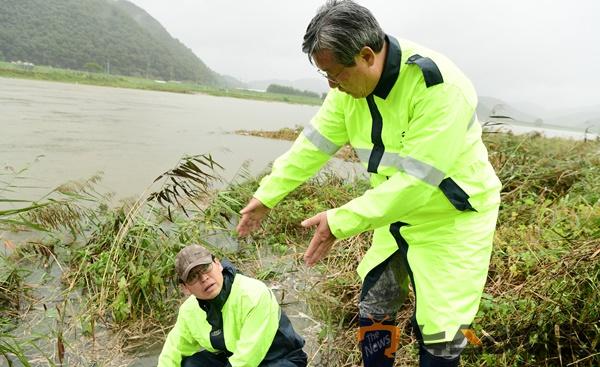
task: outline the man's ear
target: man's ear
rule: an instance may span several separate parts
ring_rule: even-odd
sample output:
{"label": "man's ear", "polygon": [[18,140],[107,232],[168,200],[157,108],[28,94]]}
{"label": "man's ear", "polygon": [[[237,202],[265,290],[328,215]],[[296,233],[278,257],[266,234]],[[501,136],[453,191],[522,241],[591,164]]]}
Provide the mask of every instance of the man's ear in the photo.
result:
{"label": "man's ear", "polygon": [[219,271],[223,271],[223,267],[220,261],[218,261],[220,260],[216,258],[213,260],[215,264],[219,269]]}
{"label": "man's ear", "polygon": [[186,284],[184,283],[180,283],[179,285],[181,290],[185,296],[187,296],[191,295],[191,293],[188,288]]}
{"label": "man's ear", "polygon": [[358,57],[364,61],[369,67],[374,65],[375,61],[375,53],[370,47],[366,46],[364,46],[360,51]]}

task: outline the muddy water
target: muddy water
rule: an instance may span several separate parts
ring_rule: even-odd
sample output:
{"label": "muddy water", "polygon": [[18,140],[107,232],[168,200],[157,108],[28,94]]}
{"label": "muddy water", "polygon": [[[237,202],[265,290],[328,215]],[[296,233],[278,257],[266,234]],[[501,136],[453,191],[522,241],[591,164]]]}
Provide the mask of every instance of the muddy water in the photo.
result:
{"label": "muddy water", "polygon": [[26,173],[30,180],[20,186],[36,186],[36,189],[21,189],[28,199],[33,199],[67,180],[88,178],[99,172],[103,172],[102,189],[116,193],[117,197],[137,196],[161,173],[173,167],[182,155],[209,153],[225,168],[224,177],[229,179],[238,171],[244,161],[251,160],[250,169],[255,173],[264,169],[267,164],[288,148],[290,143],[230,134],[237,129],[259,129],[270,130],[306,124],[318,107],[198,95],[192,95],[35,81],[0,78],[0,169],[30,167]]}
{"label": "muddy water", "polygon": [[[138,195],[161,173],[173,167],[182,155],[209,153],[225,168],[223,174],[228,180],[238,172],[244,161],[251,160],[251,174],[263,170],[270,161],[286,150],[291,143],[230,134],[237,129],[257,129],[272,130],[306,124],[318,108],[312,107],[197,95],[188,95],[0,78],[0,173],[29,166],[26,181],[18,181],[19,188],[13,198],[35,199],[67,180],[84,179],[102,171],[101,191],[113,191],[118,198]],[[31,306],[15,333],[26,336],[49,335],[48,343],[42,344],[49,357],[56,353],[53,333],[57,329],[59,309],[74,315],[79,308],[76,292],[66,300],[59,278],[62,271],[57,263],[52,263],[48,268],[37,269],[26,281],[36,285]],[[67,322],[64,330],[70,344],[68,350],[82,353],[71,353],[71,365],[113,365],[154,366],[161,346],[155,346],[143,356],[106,351],[119,346],[111,344],[113,336],[106,333],[97,336],[95,343],[81,337],[77,326]],[[307,350],[312,357],[318,348],[316,337],[322,325],[311,318],[299,292],[310,287],[314,273],[304,268],[292,272],[281,284],[270,284],[297,329],[307,340]],[[281,259],[266,254],[262,257],[266,267]],[[560,137],[568,132],[558,131]],[[318,365],[318,357],[312,365]]]}
{"label": "muddy water", "polygon": [[[306,124],[318,107],[197,95],[191,95],[0,78],[0,174],[0,179],[11,177],[10,172],[27,167],[26,180],[16,180],[16,191],[9,195],[1,193],[4,197],[34,200],[66,181],[86,179],[100,172],[104,175],[98,190],[105,192],[114,192],[117,198],[136,197],[159,175],[174,166],[183,155],[210,153],[224,168],[222,175],[227,181],[237,174],[245,161],[250,161],[250,173],[257,174],[291,145],[287,142],[231,134],[238,129],[257,129],[272,130]],[[40,334],[51,334],[57,327],[57,308],[73,308],[68,314],[76,314],[79,306],[76,293],[64,298],[59,278],[62,271],[56,261],[46,268],[36,270],[25,280],[36,287],[32,302],[15,334],[28,337]],[[80,335],[77,325],[67,325],[64,334],[70,344],[66,349],[82,353],[69,355],[74,365],[120,365],[155,366],[158,351],[155,346],[146,356],[105,352],[111,349],[111,335],[98,335],[94,345]],[[287,312],[297,328],[315,335],[319,324],[306,315],[306,307],[297,298],[296,293],[286,291]],[[49,335],[48,341],[39,343],[46,356],[56,360],[55,336]],[[294,284],[272,285],[276,291],[308,280],[304,279],[287,279]]]}

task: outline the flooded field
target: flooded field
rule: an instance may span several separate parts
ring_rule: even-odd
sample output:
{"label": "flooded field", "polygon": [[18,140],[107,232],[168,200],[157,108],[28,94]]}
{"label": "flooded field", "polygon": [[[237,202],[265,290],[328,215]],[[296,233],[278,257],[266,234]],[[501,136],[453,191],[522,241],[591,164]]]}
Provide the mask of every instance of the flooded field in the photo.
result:
{"label": "flooded field", "polygon": [[[236,135],[234,131],[247,128],[270,130],[306,124],[318,107],[198,95],[191,95],[0,78],[0,170],[4,178],[26,168],[14,185],[13,192],[2,192],[3,197],[13,199],[36,200],[66,181],[87,179],[99,173],[103,176],[96,188],[103,193],[114,193],[116,199],[137,198],[160,174],[174,167],[183,155],[210,154],[224,169],[219,171],[226,182],[239,173],[246,161],[250,174],[256,174],[265,169],[270,162],[289,147],[290,142]],[[66,347],[65,362],[69,365],[115,365],[154,366],[161,346],[140,342],[138,347],[123,350],[119,344],[120,336],[97,327],[93,339],[82,335],[82,327],[77,316],[81,312],[80,290],[67,289],[62,273],[68,266],[59,255],[51,252],[51,256],[40,264],[36,255],[23,269],[24,286],[32,288],[22,301],[18,327],[10,334],[37,342],[22,347],[32,356],[31,365],[46,365],[50,360],[57,362],[59,340]],[[302,278],[288,277],[286,285],[270,284],[275,290],[285,288],[285,295],[280,295],[294,324],[303,330],[313,328],[316,322],[306,315],[306,306],[299,302],[293,288],[296,283],[306,282],[307,276]],[[0,255],[8,256],[14,243],[40,244],[43,236],[30,233],[0,233]],[[0,366],[7,362],[0,357]],[[270,261],[265,254],[263,260]]]}
{"label": "flooded field", "polygon": [[216,161],[225,167],[225,178],[232,178],[246,160],[252,161],[251,168],[254,173],[263,170],[269,162],[287,149],[290,143],[233,135],[235,130],[248,128],[270,130],[299,125],[306,125],[318,107],[198,95],[191,95],[13,79],[0,78],[0,169],[17,169],[30,166],[26,174],[32,180],[26,184],[38,188],[26,191],[26,199],[33,199],[68,180],[84,179],[103,171],[102,188],[114,192],[120,198],[139,195],[157,176],[175,165],[182,155],[211,153]]}
{"label": "flooded field", "polygon": [[[8,324],[0,317],[0,352],[13,340],[20,342],[28,364],[11,357],[14,365],[125,366],[154,367],[168,324],[163,316],[174,314],[179,300],[171,281],[174,244],[182,238],[202,239],[228,248],[233,256],[246,252],[232,261],[266,282],[271,287],[299,333],[305,337],[311,366],[354,366],[360,361],[355,343],[356,299],[360,289],[355,267],[370,240],[367,234],[340,242],[320,267],[306,268],[300,260],[312,233],[299,228],[298,223],[310,213],[341,204],[361,194],[367,187],[333,177],[301,188],[274,210],[259,237],[239,241],[231,236],[230,227],[221,227],[212,238],[186,216],[165,226],[165,209],[148,208],[129,223],[111,210],[102,210],[93,234],[76,243],[68,228],[51,236],[32,237],[32,233],[0,234],[0,306],[5,302],[7,273],[18,274],[15,290],[20,296],[11,305]],[[223,167],[226,181],[237,174],[245,161],[251,160],[250,173],[257,173],[289,146],[290,142],[234,135],[235,130],[273,130],[307,123],[317,107],[312,107],[194,95],[187,95],[4,79],[0,79],[0,168],[5,175],[26,167],[26,179],[15,182],[15,192],[2,192],[3,197],[35,199],[68,180],[86,179],[102,170],[101,191],[114,192],[117,198],[138,197],[158,175],[175,166],[183,154],[211,153]],[[543,138],[490,134],[491,154],[503,182],[514,184],[504,200],[505,209],[501,214],[498,247],[508,243],[520,246],[517,250],[497,252],[491,261],[499,279],[509,279],[505,282],[494,280],[485,290],[495,302],[486,299],[485,330],[497,340],[516,340],[505,355],[517,361],[528,360],[519,353],[528,350],[529,330],[545,328],[547,335],[555,335],[559,323],[564,342],[581,340],[571,335],[597,336],[597,321],[576,321],[580,317],[595,314],[596,283],[586,281],[597,275],[597,182],[597,142],[555,141],[550,149]],[[107,330],[104,323],[113,325],[121,306],[128,312],[140,311],[140,302],[129,309],[127,297],[119,298],[122,293],[155,292],[150,309],[129,328]],[[528,287],[533,290],[527,304],[542,304],[534,312],[526,308],[504,313],[517,304],[512,295]],[[399,357],[401,365],[415,365],[415,341],[406,333]],[[575,344],[572,360],[587,360],[595,343]],[[492,360],[491,364],[480,359],[478,350],[472,350],[464,366],[503,365]],[[572,310],[567,323],[555,313],[557,288],[566,310]],[[164,311],[159,323],[141,329],[150,313]],[[244,186],[233,195],[224,194],[224,199],[248,199]],[[576,171],[582,178],[567,191],[564,183]],[[148,273],[156,284],[134,288],[141,278]],[[544,266],[533,267],[530,254],[545,261]],[[536,190],[543,187],[543,194],[555,198],[549,212],[549,201]],[[105,301],[100,311],[87,299]],[[8,256],[26,246],[20,258]],[[491,352],[497,341],[485,339]],[[83,282],[74,281],[82,273],[89,277]],[[562,237],[563,231],[577,235],[572,239]],[[100,297],[92,298],[95,287],[100,287]],[[560,283],[568,276],[578,283]],[[9,365],[0,353],[0,366]],[[119,266],[115,268],[96,266],[100,263]],[[350,172],[347,165],[335,172]],[[556,350],[551,343],[542,350]],[[549,248],[560,250],[556,258]],[[512,157],[508,166],[502,157]],[[524,273],[515,273],[511,263]],[[155,291],[164,286],[168,291]]]}

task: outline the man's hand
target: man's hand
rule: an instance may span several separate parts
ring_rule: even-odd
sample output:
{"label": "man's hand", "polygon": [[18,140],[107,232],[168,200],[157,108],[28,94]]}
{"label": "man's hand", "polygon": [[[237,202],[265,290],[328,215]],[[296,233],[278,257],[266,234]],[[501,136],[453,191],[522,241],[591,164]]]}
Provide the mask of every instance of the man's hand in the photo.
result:
{"label": "man's hand", "polygon": [[257,199],[253,197],[246,206],[240,212],[241,218],[236,228],[236,230],[241,237],[246,236],[260,227],[261,222],[268,212],[269,208],[267,207]]}
{"label": "man's hand", "polygon": [[331,232],[328,224],[326,212],[322,212],[304,221],[300,224],[306,228],[316,226],[316,230],[307,250],[304,256],[305,264],[308,266],[312,266],[326,255],[330,250],[336,239]]}

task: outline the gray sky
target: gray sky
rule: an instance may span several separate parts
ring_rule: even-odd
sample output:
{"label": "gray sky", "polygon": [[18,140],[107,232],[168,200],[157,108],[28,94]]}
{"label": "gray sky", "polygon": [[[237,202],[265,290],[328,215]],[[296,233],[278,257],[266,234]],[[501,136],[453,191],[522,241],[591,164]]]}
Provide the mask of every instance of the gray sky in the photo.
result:
{"label": "gray sky", "polygon": [[[474,83],[480,95],[496,97],[512,103],[533,103],[551,110],[600,104],[600,21],[600,0],[423,0],[417,1],[357,0],[372,11],[386,32],[400,38],[407,38],[446,54],[458,64]],[[161,23],[171,34],[189,47],[212,69],[219,73],[231,75],[243,81],[266,79],[295,79],[319,77],[301,50],[301,43],[305,28],[323,0],[253,0],[249,1],[219,0],[129,0],[144,9]]]}

